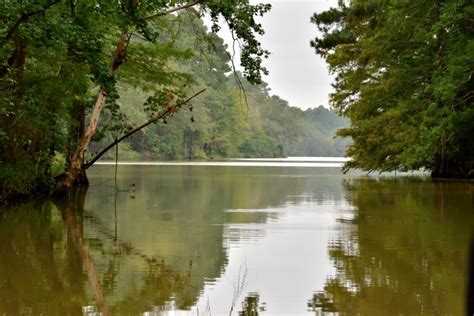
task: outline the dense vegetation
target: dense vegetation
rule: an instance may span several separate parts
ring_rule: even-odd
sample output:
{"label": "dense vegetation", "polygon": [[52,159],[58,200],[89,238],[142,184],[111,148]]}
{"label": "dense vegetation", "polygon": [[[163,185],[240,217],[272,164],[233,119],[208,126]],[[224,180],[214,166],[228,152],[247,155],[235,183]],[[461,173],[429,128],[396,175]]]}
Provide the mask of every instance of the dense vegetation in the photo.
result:
{"label": "dense vegetation", "polygon": [[[342,156],[347,142],[341,139],[334,139],[337,128],[347,127],[347,120],[321,106],[317,108],[304,111],[294,107],[290,107],[286,101],[272,95],[264,81],[257,85],[250,84],[242,74],[232,72],[229,49],[222,39],[209,32],[202,21],[193,14],[182,13],[172,24],[174,28],[179,28],[179,32],[175,34],[175,41],[181,50],[190,51],[190,56],[177,62],[176,68],[184,72],[191,72],[199,86],[206,89],[204,93],[194,100],[192,107],[184,107],[169,120],[147,127],[119,144],[119,159],[198,159],[228,157],[281,157],[290,155],[297,156]],[[121,121],[129,128],[138,126],[149,119],[150,109],[142,106],[150,95],[139,86],[123,85],[119,90],[120,99],[116,100],[121,112]],[[112,142],[122,132],[121,128],[118,133],[100,133],[104,137],[92,144],[90,152],[91,156]],[[113,159],[115,154],[111,149],[104,158]],[[206,40],[196,42],[196,34]]]}
{"label": "dense vegetation", "polygon": [[[270,97],[261,76],[267,73],[261,62],[270,53],[262,48],[255,36],[264,30],[254,19],[271,9],[269,5],[252,5],[247,1],[163,1],[131,0],[123,2],[93,1],[32,0],[19,2],[8,1],[0,3],[0,146],[0,199],[36,192],[49,192],[54,186],[56,192],[66,192],[75,184],[87,184],[85,172],[95,151],[145,122],[158,123],[136,133],[133,138],[121,145],[123,158],[196,158],[242,156],[248,157],[279,156],[290,154],[340,154],[343,146],[334,149],[331,132],[345,122],[323,108],[303,112],[290,107],[277,97]],[[221,39],[214,34],[219,28],[218,17],[225,21],[241,47],[242,74],[232,73],[229,64],[230,57]],[[200,18],[207,13],[213,20],[212,32],[208,32]],[[317,127],[312,118],[320,114],[326,125]],[[192,99],[188,99],[203,89],[207,91]]]}
{"label": "dense vegetation", "polygon": [[432,0],[418,1],[367,1],[355,0],[350,2],[340,1],[339,6],[313,16],[312,20],[323,35],[312,42],[318,54],[326,58],[332,71],[336,76],[335,87],[336,91],[332,96],[332,103],[339,112],[350,118],[352,127],[340,130],[339,135],[352,137],[353,142],[346,153],[354,159],[346,164],[346,168],[358,168],[381,171],[426,169],[431,171],[433,177],[474,178],[474,56],[474,8],[472,1],[462,0],[436,1]]}

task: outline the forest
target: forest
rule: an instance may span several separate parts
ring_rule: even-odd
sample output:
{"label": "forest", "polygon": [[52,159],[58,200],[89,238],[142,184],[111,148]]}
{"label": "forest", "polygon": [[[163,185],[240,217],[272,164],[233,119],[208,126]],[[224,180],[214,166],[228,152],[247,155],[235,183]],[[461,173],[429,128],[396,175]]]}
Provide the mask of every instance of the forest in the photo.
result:
{"label": "forest", "polygon": [[[286,101],[274,95],[270,95],[265,83],[255,86],[247,84],[242,92],[236,83],[233,75],[227,75],[222,72],[210,73],[204,70],[199,80],[207,90],[193,102],[192,108],[184,108],[164,124],[155,124],[137,132],[119,144],[118,158],[122,160],[183,159],[234,158],[270,158],[292,156],[342,156],[348,141],[341,138],[335,138],[336,131],[340,128],[348,126],[348,121],[322,106],[304,111],[295,107],[290,107]],[[121,97],[118,102],[125,117],[127,126],[137,126],[148,119],[140,105],[145,103],[146,96],[143,92],[132,87],[127,87],[121,91]],[[91,144],[91,157],[112,142],[118,134],[110,133],[99,140]],[[115,150],[109,150],[103,159],[115,159]],[[244,83],[244,78],[239,79]]]}
{"label": "forest", "polygon": [[[125,140],[119,143],[119,158],[123,160],[144,159],[198,159],[232,157],[281,157],[289,155],[319,155],[342,156],[347,141],[334,139],[335,131],[349,122],[322,106],[304,111],[289,106],[287,102],[272,94],[261,78],[268,72],[261,63],[269,54],[256,39],[264,30],[254,19],[270,10],[270,5],[214,1],[176,2],[131,1],[121,4],[104,1],[83,1],[34,0],[23,2],[1,2],[0,17],[4,26],[0,40],[0,197],[4,198],[35,193],[66,192],[75,185],[87,184],[86,169],[99,158],[113,158],[115,151],[103,151],[121,136]],[[241,65],[244,71],[237,73],[229,48],[216,34],[219,28],[219,17],[226,23],[241,48]],[[204,13],[211,17],[213,25],[209,30],[202,21]],[[151,125],[141,130],[142,124]],[[131,130],[134,136],[126,137]]]}

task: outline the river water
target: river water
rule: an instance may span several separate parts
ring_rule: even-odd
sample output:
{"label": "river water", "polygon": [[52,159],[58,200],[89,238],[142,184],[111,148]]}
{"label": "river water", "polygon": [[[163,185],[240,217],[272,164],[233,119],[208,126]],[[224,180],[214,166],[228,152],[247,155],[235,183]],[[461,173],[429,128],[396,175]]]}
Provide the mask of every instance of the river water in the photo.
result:
{"label": "river water", "polygon": [[342,174],[340,170],[341,161],[336,158],[292,158],[288,159],[242,160],[124,164],[118,166],[116,184],[114,180],[114,166],[106,163],[93,167],[89,173],[91,184],[87,192],[75,192],[69,199],[34,201],[0,211],[0,315],[182,315],[464,315],[468,266],[468,247],[474,228],[474,182],[433,181],[424,175],[369,177],[362,173]]}

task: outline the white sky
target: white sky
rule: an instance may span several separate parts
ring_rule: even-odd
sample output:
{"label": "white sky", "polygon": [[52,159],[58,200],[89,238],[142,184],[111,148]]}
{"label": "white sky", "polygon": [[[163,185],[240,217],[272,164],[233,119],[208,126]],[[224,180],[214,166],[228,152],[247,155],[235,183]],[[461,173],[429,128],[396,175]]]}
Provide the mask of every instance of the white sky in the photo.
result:
{"label": "white sky", "polygon": [[[314,50],[310,45],[310,41],[318,35],[316,26],[309,21],[314,12],[320,12],[337,5],[337,0],[251,0],[251,4],[263,2],[272,4],[272,10],[264,16],[261,22],[266,32],[264,36],[260,38],[263,47],[271,52],[270,57],[263,64],[271,73],[263,79],[268,83],[272,93],[288,101],[290,106],[294,106],[305,109],[322,105],[328,108],[328,94],[333,91],[331,85],[332,80],[329,75],[327,66],[324,60],[317,56]],[[219,34],[230,46],[232,42],[229,31],[223,27]],[[236,65],[240,65],[240,61],[236,59]]]}

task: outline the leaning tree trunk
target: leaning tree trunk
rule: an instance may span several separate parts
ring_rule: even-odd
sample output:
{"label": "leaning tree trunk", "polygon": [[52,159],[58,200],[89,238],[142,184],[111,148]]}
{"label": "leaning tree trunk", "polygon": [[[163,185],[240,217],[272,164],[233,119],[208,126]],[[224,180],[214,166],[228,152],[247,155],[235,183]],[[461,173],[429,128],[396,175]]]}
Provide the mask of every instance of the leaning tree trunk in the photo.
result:
{"label": "leaning tree trunk", "polygon": [[143,124],[137,127],[126,133],[122,136],[116,139],[110,144],[97,153],[89,162],[83,165],[84,172],[90,167],[98,160],[109,150],[113,147],[119,144],[120,142],[136,133],[146,127],[152,124],[157,122],[161,119],[165,119],[176,113],[178,107],[180,107],[186,104],[199,95],[207,89],[201,89],[200,91],[194,94],[185,100],[173,106],[169,105],[166,108],[166,109]]}
{"label": "leaning tree trunk", "polygon": [[[107,94],[105,90],[101,89],[98,96],[90,117],[89,123],[79,141],[77,148],[70,157],[70,162],[65,173],[57,177],[55,194],[63,194],[71,190],[75,183],[79,182],[78,179],[85,176],[84,159],[85,153],[90,143],[93,136],[95,135],[100,115],[105,105]],[[116,50],[116,54],[112,63],[112,73],[113,75],[123,62],[124,62],[126,54],[126,45],[129,38],[127,29],[122,29]],[[203,0],[195,0],[195,1],[183,4],[157,13],[147,17],[144,19],[148,20],[194,6],[200,3]],[[132,0],[131,3],[134,7],[138,6],[138,0]]]}
{"label": "leaning tree trunk", "polygon": [[[97,130],[98,123],[106,102],[107,96],[106,90],[102,88],[99,93],[91,113],[88,124],[80,138],[77,146],[70,156],[68,165],[65,173],[57,177],[56,192],[58,194],[62,194],[70,191],[74,184],[79,183],[79,179],[84,177],[85,175],[83,168],[85,153],[91,141]],[[123,62],[126,54],[126,43],[128,38],[128,34],[126,30],[122,30],[116,50],[116,54],[112,64],[112,73],[113,75]]]}
{"label": "leaning tree trunk", "polygon": [[[72,117],[79,121],[79,126],[72,124],[70,131],[70,137],[69,144],[73,144],[77,144],[84,134],[85,128],[85,107],[83,102],[77,101],[71,114]],[[78,186],[82,186],[87,187],[89,183],[87,177],[86,173],[83,167],[75,182]],[[75,150],[74,152],[75,147],[71,147],[70,145],[67,148],[67,166],[71,165],[74,156]],[[84,156],[81,161],[84,165]]]}

